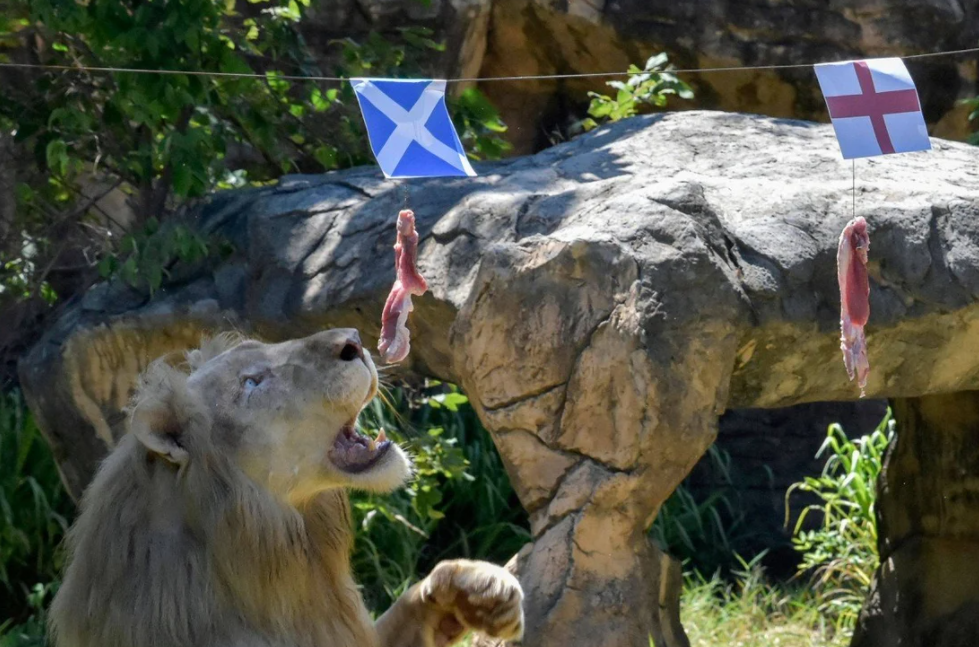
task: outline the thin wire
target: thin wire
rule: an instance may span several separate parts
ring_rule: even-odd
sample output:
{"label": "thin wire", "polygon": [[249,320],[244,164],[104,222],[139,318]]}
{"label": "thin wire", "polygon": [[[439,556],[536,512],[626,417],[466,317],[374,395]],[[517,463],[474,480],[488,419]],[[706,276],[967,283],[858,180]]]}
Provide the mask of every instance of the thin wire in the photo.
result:
{"label": "thin wire", "polygon": [[851,218],[855,218],[855,158],[851,159],[852,165],[852,189],[851,194],[852,198],[851,207]]}
{"label": "thin wire", "polygon": [[[267,74],[254,73],[218,72],[194,70],[154,69],[124,67],[72,66],[68,65],[1,62],[0,68],[39,69],[84,72],[159,74],[169,75],[206,76],[232,78],[269,78]],[[603,77],[632,76],[630,71],[537,75],[525,75],[486,77],[471,77],[446,79],[446,83],[536,80],[550,80]],[[666,71],[675,75],[796,69],[812,67],[820,63],[793,64],[676,69]],[[348,77],[303,75],[286,75],[275,73],[274,78],[283,80],[304,81],[349,82]],[[916,59],[934,57],[955,56],[964,54],[979,53],[979,47],[908,55],[899,57],[905,59]]]}

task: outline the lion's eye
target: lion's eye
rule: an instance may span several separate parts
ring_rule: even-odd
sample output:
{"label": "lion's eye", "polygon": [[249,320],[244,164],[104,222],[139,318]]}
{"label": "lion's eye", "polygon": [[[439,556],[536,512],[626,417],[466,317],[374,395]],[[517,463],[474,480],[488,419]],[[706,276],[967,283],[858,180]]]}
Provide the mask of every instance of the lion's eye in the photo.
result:
{"label": "lion's eye", "polygon": [[255,375],[251,376],[248,376],[243,379],[242,384],[243,390],[246,396],[248,395],[263,382],[264,376],[260,375]]}

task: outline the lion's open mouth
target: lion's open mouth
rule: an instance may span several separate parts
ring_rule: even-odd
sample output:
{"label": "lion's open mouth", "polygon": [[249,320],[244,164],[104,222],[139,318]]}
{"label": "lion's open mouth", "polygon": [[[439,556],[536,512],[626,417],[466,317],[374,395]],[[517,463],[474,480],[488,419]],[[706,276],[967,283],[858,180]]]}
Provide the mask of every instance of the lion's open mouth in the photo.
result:
{"label": "lion's open mouth", "polygon": [[350,473],[362,472],[372,467],[386,454],[392,445],[392,441],[388,440],[383,429],[378,435],[377,439],[373,439],[358,433],[352,425],[345,425],[338,434],[328,454],[330,459],[340,470]]}

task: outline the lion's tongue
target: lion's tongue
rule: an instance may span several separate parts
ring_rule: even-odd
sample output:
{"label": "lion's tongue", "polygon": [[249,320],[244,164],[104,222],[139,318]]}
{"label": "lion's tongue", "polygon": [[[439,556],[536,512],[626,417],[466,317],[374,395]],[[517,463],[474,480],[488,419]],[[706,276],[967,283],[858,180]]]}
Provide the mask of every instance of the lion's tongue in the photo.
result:
{"label": "lion's tongue", "polygon": [[357,433],[351,425],[343,428],[337,437],[330,451],[331,459],[343,468],[354,469],[369,465],[376,457],[378,450],[388,441],[384,432],[379,433],[376,440]]}

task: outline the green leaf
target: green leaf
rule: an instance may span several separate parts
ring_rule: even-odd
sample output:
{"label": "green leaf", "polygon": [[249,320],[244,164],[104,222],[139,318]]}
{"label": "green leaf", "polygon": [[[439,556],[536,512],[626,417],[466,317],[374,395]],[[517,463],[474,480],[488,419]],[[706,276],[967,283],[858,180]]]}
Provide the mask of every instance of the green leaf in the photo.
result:
{"label": "green leaf", "polygon": [[457,412],[460,405],[464,405],[469,402],[468,398],[464,395],[460,393],[447,393],[433,398],[440,402],[448,409],[453,412]]}
{"label": "green leaf", "polygon": [[276,71],[267,71],[265,75],[267,83],[272,90],[281,93],[286,92],[290,86],[289,82],[280,78],[282,74]]}
{"label": "green leaf", "polygon": [[667,53],[662,52],[649,58],[646,63],[645,68],[646,71],[655,70],[665,65],[668,59]]}
{"label": "green leaf", "polygon": [[119,271],[120,278],[133,287],[137,287],[139,279],[136,260],[134,256],[130,256],[123,264]]}
{"label": "green leaf", "polygon": [[64,140],[59,139],[50,141],[46,148],[46,162],[49,169],[55,173],[62,176],[66,175],[69,161],[67,144]]}
{"label": "green leaf", "polygon": [[147,34],[144,39],[144,45],[146,49],[154,59],[158,57],[160,45],[159,39],[152,32]]}
{"label": "green leaf", "polygon": [[177,164],[173,170],[173,190],[176,195],[183,197],[189,194],[194,179],[190,168],[182,164]]}
{"label": "green leaf", "polygon": [[324,145],[316,148],[314,152],[315,159],[322,165],[325,170],[331,170],[336,168],[338,164],[338,152],[336,148],[328,145]]}
{"label": "green leaf", "polygon": [[27,205],[33,202],[36,194],[34,189],[29,184],[21,182],[16,185],[16,198],[18,203],[22,205]]}
{"label": "green leaf", "polygon": [[97,266],[99,275],[104,279],[109,278],[116,270],[118,266],[117,259],[113,256],[107,254],[101,258]]}
{"label": "green leaf", "polygon": [[593,100],[588,111],[591,116],[595,118],[600,118],[609,116],[613,109],[613,103],[606,97],[601,97]]}
{"label": "green leaf", "polygon": [[163,274],[163,267],[157,264],[154,264],[149,267],[145,268],[145,272],[151,295],[160,288],[162,284]]}
{"label": "green leaf", "polygon": [[320,112],[325,111],[329,106],[330,102],[317,87],[311,91],[310,100],[315,111]]}
{"label": "green leaf", "polygon": [[240,74],[249,74],[253,71],[244,60],[229,49],[222,49],[220,56],[219,68],[221,72]]}

